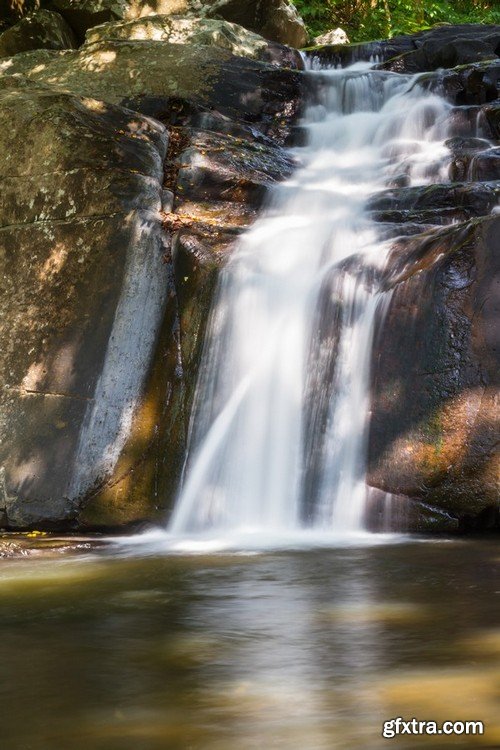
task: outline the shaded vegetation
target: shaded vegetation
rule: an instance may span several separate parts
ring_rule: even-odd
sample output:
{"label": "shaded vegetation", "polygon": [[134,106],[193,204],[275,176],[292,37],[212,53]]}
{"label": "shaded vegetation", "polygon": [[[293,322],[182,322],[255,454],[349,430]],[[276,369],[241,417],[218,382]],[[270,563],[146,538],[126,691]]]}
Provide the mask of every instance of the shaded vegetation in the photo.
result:
{"label": "shaded vegetation", "polygon": [[344,28],[352,42],[391,37],[405,33],[412,33],[439,23],[459,24],[468,23],[500,23],[500,9],[497,0],[296,0],[295,4],[305,21],[310,35],[316,36],[336,27]]}

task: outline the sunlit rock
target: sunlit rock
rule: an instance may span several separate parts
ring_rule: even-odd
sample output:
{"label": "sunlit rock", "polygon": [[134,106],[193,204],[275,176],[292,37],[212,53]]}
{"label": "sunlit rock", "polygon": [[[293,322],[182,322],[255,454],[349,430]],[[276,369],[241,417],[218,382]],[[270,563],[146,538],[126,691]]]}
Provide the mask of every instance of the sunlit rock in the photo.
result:
{"label": "sunlit rock", "polygon": [[298,52],[276,43],[270,42],[262,37],[234,23],[217,19],[159,15],[155,15],[128,21],[104,24],[88,30],[86,37],[87,44],[112,40],[146,40],[195,45],[213,45],[229,51],[236,56],[247,57],[283,65],[287,67],[300,68],[303,64]]}
{"label": "sunlit rock", "polygon": [[228,50],[213,46],[194,46],[144,40],[110,41],[83,47],[75,52],[52,53],[42,50],[0,59],[0,75],[20,74],[38,83],[43,83],[56,89],[123,105],[161,118],[169,108],[172,99],[189,101],[191,105],[216,110],[236,120],[260,121],[259,128],[267,121],[270,128],[279,129],[281,121],[288,121],[290,114],[296,110],[300,80],[297,72],[278,68],[272,65],[235,56]]}
{"label": "sunlit rock", "polygon": [[340,28],[336,28],[329,31],[319,36],[314,39],[314,43],[317,45],[333,45],[348,44],[349,42],[348,36],[344,30]]}

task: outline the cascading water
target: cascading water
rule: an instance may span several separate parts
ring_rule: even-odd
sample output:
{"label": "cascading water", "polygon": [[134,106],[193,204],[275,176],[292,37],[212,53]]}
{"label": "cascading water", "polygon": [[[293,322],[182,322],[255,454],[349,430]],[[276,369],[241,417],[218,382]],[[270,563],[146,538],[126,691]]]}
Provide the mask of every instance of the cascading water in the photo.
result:
{"label": "cascading water", "polygon": [[267,210],[242,240],[221,275],[216,302],[209,322],[192,417],[184,485],[168,528],[173,535],[213,533],[227,535],[242,531],[284,532],[310,528],[342,533],[358,532],[362,529],[366,491],[364,476],[369,408],[370,355],[375,322],[388,304],[390,294],[381,292],[378,282],[390,246],[381,226],[370,217],[366,200],[375,193],[396,184],[418,185],[447,180],[447,105],[440,97],[426,93],[412,77],[371,70],[359,63],[348,70],[311,73],[319,83],[319,99],[306,114],[307,146],[296,150],[302,164],[294,176],[271,193]]}

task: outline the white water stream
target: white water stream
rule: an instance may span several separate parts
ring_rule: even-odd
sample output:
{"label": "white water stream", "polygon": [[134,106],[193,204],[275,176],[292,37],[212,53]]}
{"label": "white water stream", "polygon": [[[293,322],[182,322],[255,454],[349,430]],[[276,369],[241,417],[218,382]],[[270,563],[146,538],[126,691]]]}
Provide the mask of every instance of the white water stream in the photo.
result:
{"label": "white water stream", "polygon": [[408,186],[447,181],[448,152],[445,146],[449,106],[439,96],[426,94],[412,77],[371,70],[360,63],[347,70],[312,73],[320,83],[319,100],[306,113],[307,146],[296,151],[302,165],[290,179],[275,188],[269,198],[267,210],[243,238],[221,276],[216,302],[209,322],[192,418],[184,483],[168,531],[176,537],[189,535],[231,537],[246,533],[294,535],[309,528],[323,534],[348,535],[362,531],[366,496],[365,473],[369,402],[370,357],[375,322],[390,300],[377,289],[377,273],[385,266],[389,243],[365,209],[368,197],[392,185],[394,178],[403,179]]}

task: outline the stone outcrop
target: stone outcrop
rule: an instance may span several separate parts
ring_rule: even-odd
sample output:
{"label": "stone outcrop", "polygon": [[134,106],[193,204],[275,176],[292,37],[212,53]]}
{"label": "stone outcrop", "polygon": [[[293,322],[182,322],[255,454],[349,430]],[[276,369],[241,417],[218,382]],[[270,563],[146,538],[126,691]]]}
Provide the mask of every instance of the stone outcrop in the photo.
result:
{"label": "stone outcrop", "polygon": [[129,522],[162,520],[173,497],[181,473],[190,406],[209,306],[218,271],[243,227],[254,219],[267,185],[290,174],[293,165],[282,147],[298,109],[301,81],[297,72],[234,55],[218,46],[173,44],[161,40],[119,41],[93,43],[76,51],[36,50],[0,60],[0,89],[2,202],[0,207],[2,276],[1,361],[0,523],[10,528],[79,528],[119,526]]}
{"label": "stone outcrop", "polygon": [[[2,199],[0,241],[2,270],[1,293],[1,436],[0,463],[2,474],[0,504],[10,527],[72,525],[80,510],[76,499],[87,495],[110,474],[128,437],[132,415],[136,433],[154,417],[154,385],[146,383],[165,312],[170,272],[164,261],[166,247],[161,222],[161,192],[168,137],[164,126],[134,112],[99,101],[55,92],[47,88],[23,85],[15,79],[3,79],[0,91]],[[167,366],[157,387],[164,398],[174,374]],[[175,441],[170,434],[170,450],[175,454]]]}
{"label": "stone outcrop", "polygon": [[487,60],[496,60],[500,55],[500,26],[473,24],[450,26],[442,24],[412,35],[397,36],[390,39],[356,44],[322,44],[310,49],[318,64],[346,66],[359,60],[372,58],[374,62],[379,61],[379,68],[401,73],[418,73],[457,66]]}
{"label": "stone outcrop", "polygon": [[297,89],[297,76],[266,64],[231,55],[229,51],[216,47],[196,47],[142,40],[135,41],[110,41],[83,47],[73,52],[53,53],[38,51],[0,60],[0,74],[20,74],[35,82],[49,85],[56,90],[69,91],[82,96],[91,96],[159,116],[172,98],[188,101],[199,107],[212,108],[236,120],[243,111],[243,118],[249,121],[263,117],[269,120],[270,125],[285,111],[292,92]]}
{"label": "stone outcrop", "polygon": [[484,218],[398,242],[393,248],[385,287],[393,290],[389,309],[376,338],[372,376],[372,414],[369,447],[369,484],[389,494],[400,513],[399,523],[414,530],[488,528],[497,524],[500,471],[498,444],[500,405],[498,374],[500,370],[500,337],[497,323],[500,303],[500,258],[498,252],[500,216],[490,215]]}

